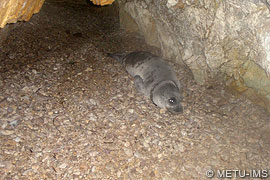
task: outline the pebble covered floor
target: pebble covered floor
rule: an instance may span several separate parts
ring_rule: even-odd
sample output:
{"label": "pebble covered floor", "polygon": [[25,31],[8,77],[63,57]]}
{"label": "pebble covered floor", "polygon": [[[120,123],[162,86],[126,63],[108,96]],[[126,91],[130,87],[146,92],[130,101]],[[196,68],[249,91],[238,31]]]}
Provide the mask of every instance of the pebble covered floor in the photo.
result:
{"label": "pebble covered floor", "polygon": [[0,47],[0,179],[9,180],[40,179],[95,180],[143,180],[154,179],[158,180],[207,179],[206,172],[211,169],[215,173],[213,179],[218,179],[218,170],[242,170],[242,176],[244,170],[270,170],[270,115],[263,109],[242,98],[236,97],[224,90],[223,85],[201,86],[195,83],[189,71],[185,68],[171,62],[183,86],[184,108],[184,113],[179,115],[173,115],[159,109],[135,90],[132,79],[118,63],[105,55],[109,52],[148,50],[160,56],[160,50],[147,46],[140,35],[126,33],[119,28],[119,19],[116,5],[103,7],[94,7],[84,1],[47,0],[39,13],[33,16],[29,22],[14,24],[9,36]]}

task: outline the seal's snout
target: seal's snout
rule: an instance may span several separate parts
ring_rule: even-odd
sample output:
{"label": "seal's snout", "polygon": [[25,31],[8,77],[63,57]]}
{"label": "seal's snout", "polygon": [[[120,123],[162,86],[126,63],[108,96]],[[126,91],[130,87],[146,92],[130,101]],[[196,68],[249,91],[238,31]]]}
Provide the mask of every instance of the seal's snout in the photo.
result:
{"label": "seal's snout", "polygon": [[175,109],[175,112],[179,113],[183,113],[183,108],[184,107],[180,106],[179,107]]}
{"label": "seal's snout", "polygon": [[176,108],[168,109],[171,113],[176,114],[184,113],[183,112],[183,108],[180,104],[179,106],[174,107]]}

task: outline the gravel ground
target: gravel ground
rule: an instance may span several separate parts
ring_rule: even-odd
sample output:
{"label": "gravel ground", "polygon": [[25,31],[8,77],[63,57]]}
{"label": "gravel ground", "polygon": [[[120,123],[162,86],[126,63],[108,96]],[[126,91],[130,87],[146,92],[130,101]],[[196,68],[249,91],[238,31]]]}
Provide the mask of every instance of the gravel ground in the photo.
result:
{"label": "gravel ground", "polygon": [[107,52],[142,50],[147,50],[159,55],[161,51],[146,45],[141,37],[135,34],[127,34],[119,28],[119,21],[117,17],[117,7],[111,6],[101,8],[92,6],[84,2],[53,1],[47,0],[40,13],[32,17],[31,21],[24,23],[17,23],[7,39],[0,48],[0,179],[10,180],[37,179],[57,179],[124,180],[155,179],[159,180],[208,179],[205,172],[211,168],[216,173],[213,179],[217,179],[217,170],[240,170],[245,171],[270,169],[270,119],[265,110],[251,103],[247,100],[234,96],[225,91],[222,85],[200,86],[193,81],[189,71],[183,67],[170,62],[175,69],[184,89],[184,113],[179,115],[172,115],[158,108],[135,90],[132,80],[126,73],[119,64],[106,56]]}

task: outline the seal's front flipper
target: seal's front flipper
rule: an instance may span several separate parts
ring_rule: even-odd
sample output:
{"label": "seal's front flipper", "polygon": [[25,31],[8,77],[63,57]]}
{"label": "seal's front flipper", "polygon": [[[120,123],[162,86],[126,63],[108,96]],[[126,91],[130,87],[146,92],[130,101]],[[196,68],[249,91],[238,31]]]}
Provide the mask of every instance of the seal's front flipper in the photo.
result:
{"label": "seal's front flipper", "polygon": [[137,74],[134,78],[134,80],[135,86],[138,91],[142,93],[144,92],[144,88],[143,79],[138,75]]}
{"label": "seal's front flipper", "polygon": [[126,55],[126,53],[107,53],[107,56],[117,60],[118,62],[122,63],[122,62]]}

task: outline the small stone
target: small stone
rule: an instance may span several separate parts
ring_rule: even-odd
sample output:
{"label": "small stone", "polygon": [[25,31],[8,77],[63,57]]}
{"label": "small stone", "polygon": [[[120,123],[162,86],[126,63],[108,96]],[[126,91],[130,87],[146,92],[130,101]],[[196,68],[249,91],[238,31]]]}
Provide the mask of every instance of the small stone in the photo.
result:
{"label": "small stone", "polygon": [[8,123],[4,121],[0,120],[1,128],[4,129],[7,127]]}
{"label": "small stone", "polygon": [[180,144],[178,145],[174,148],[180,152],[184,152],[185,150],[185,146],[184,148],[183,144]]}
{"label": "small stone", "polygon": [[95,106],[96,104],[97,106],[97,102],[93,99],[89,99],[89,102],[90,104]]}
{"label": "small stone", "polygon": [[92,152],[90,152],[89,155],[93,157],[97,156],[99,153],[100,152],[94,151]]}
{"label": "small stone", "polygon": [[93,71],[94,70],[90,67],[89,67],[84,71],[89,72]]}
{"label": "small stone", "polygon": [[142,158],[143,155],[139,152],[137,150],[135,153],[134,151],[134,156],[137,158]]}
{"label": "small stone", "polygon": [[0,161],[0,168],[5,168],[6,164],[6,162],[2,161]]}
{"label": "small stone", "polygon": [[126,155],[130,157],[134,154],[133,153],[131,149],[127,148],[123,148]]}
{"label": "small stone", "polygon": [[25,176],[29,175],[32,170],[33,169],[29,169],[25,170],[22,174],[24,176]]}
{"label": "small stone", "polygon": [[75,169],[73,173],[75,175],[80,175],[80,171],[77,169]]}
{"label": "small stone", "polygon": [[20,90],[27,92],[31,89],[27,86],[24,87]]}
{"label": "small stone", "polygon": [[63,169],[67,167],[67,165],[68,164],[64,163],[60,165],[59,168]]}
{"label": "small stone", "polygon": [[168,8],[170,8],[176,5],[178,2],[177,0],[168,0],[166,5],[167,5]]}
{"label": "small stone", "polygon": [[97,121],[97,119],[96,114],[95,116],[92,112],[90,115],[90,118],[88,118],[92,121]]}
{"label": "small stone", "polygon": [[12,107],[8,107],[7,110],[8,113],[12,113],[13,112],[13,108]]}
{"label": "small stone", "polygon": [[45,149],[44,148],[42,152],[45,153],[51,152],[51,149],[47,147]]}
{"label": "small stone", "polygon": [[117,177],[120,178],[121,176],[121,171],[118,171],[117,173]]}
{"label": "small stone", "polygon": [[125,142],[124,145],[125,147],[129,147],[130,145],[130,143],[129,142]]}
{"label": "small stone", "polygon": [[18,125],[18,120],[14,120],[9,123],[9,124],[14,127]]}
{"label": "small stone", "polygon": [[188,135],[186,134],[188,133],[184,130],[181,130],[181,134],[184,136]]}
{"label": "small stone", "polygon": [[145,142],[150,143],[151,141],[151,137],[146,137],[145,140]]}
{"label": "small stone", "polygon": [[129,98],[130,97],[134,97],[134,94],[132,93],[128,93]]}
{"label": "small stone", "polygon": [[22,141],[20,137],[17,137],[13,139],[15,140],[13,141],[17,142],[21,142]]}
{"label": "small stone", "polygon": [[95,172],[96,170],[96,166],[94,166],[91,168],[91,172]]}
{"label": "small stone", "polygon": [[165,114],[166,113],[166,109],[160,109],[160,114]]}
{"label": "small stone", "polygon": [[143,109],[147,109],[148,108],[144,105],[141,105],[142,110]]}
{"label": "small stone", "polygon": [[0,133],[4,135],[9,135],[14,134],[14,131],[12,130],[1,130]]}
{"label": "small stone", "polygon": [[34,164],[33,166],[32,164],[32,168],[35,172],[36,171],[39,169],[39,165],[38,164]]}
{"label": "small stone", "polygon": [[145,140],[143,143],[144,147],[148,148],[149,146],[149,145]]}
{"label": "small stone", "polygon": [[134,109],[129,109],[128,112],[132,114],[134,113]]}

